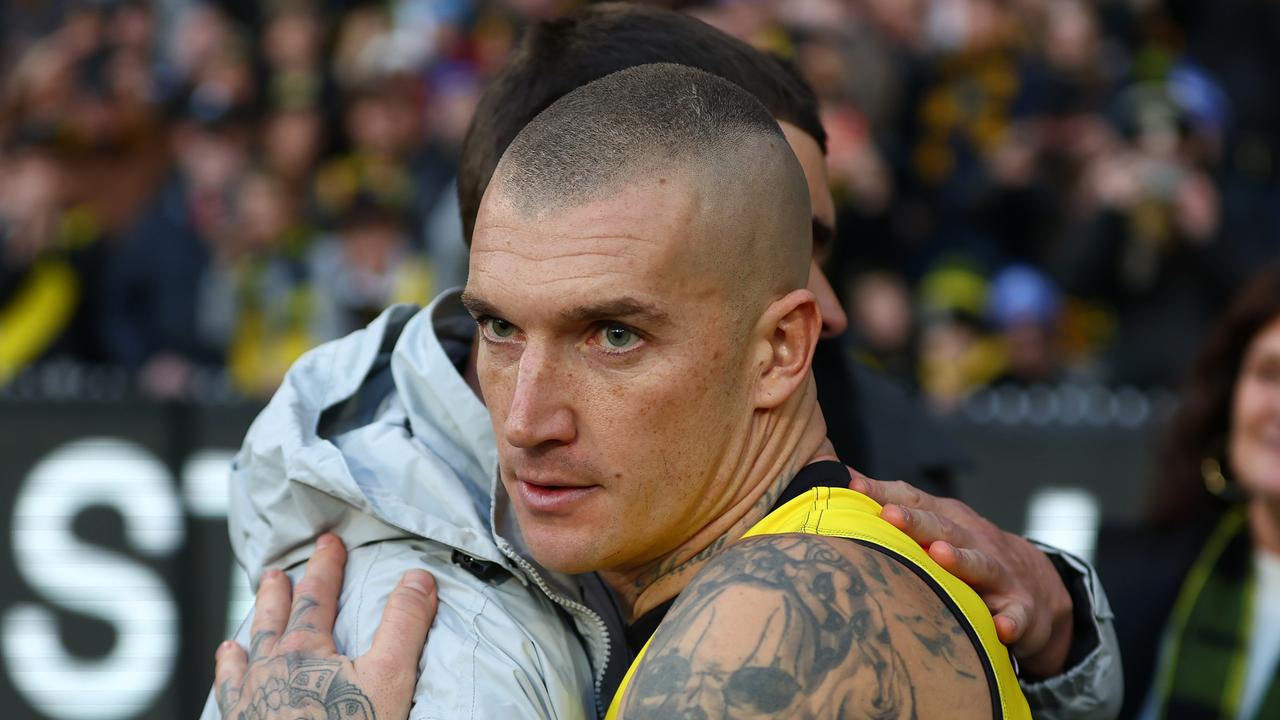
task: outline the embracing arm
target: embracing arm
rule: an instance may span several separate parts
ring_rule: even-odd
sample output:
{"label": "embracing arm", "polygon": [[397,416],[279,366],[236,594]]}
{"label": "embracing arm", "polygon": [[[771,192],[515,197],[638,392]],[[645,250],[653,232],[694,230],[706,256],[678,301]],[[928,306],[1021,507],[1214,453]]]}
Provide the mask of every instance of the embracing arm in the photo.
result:
{"label": "embracing arm", "polygon": [[1037,718],[1043,720],[1111,720],[1118,717],[1123,698],[1124,682],[1119,646],[1114,626],[1114,616],[1098,575],[1089,563],[1068,553],[1040,543],[1033,543],[1054,565],[1072,597],[1074,620],[1070,653],[1061,674],[1039,681],[1023,681],[1023,692]]}
{"label": "embracing arm", "polygon": [[[416,653],[401,653],[394,672],[410,676],[410,695],[404,711],[378,713],[382,720],[458,720],[466,718],[584,719],[594,703],[590,670],[583,649],[549,604],[513,578],[491,587],[450,562],[451,549],[426,540],[406,539],[373,544],[341,552],[341,543],[315,551],[306,571],[337,562],[337,578],[311,591],[311,596],[336,605],[336,619],[320,634],[334,654],[349,657],[368,654],[378,643],[379,624],[394,614],[400,578],[411,568],[430,568],[439,602],[431,627],[432,640],[424,650],[419,640]],[[258,614],[291,593],[288,577],[262,581],[250,630],[243,627],[236,640],[254,658],[263,654],[253,644],[264,621]],[[275,681],[270,673],[229,675],[243,694],[269,693]],[[201,720],[237,717],[219,713],[216,697],[210,697]],[[225,677],[226,656],[235,654],[234,644],[218,655],[219,677]],[[346,658],[323,656],[331,663]],[[281,666],[276,674],[289,672]]]}
{"label": "embracing arm", "polygon": [[260,585],[248,649],[232,641],[224,642],[217,650],[214,695],[221,717],[261,720],[332,720],[374,720],[407,716],[415,674],[414,669],[436,611],[437,601],[434,580],[422,570],[407,573],[392,593],[369,650],[355,660],[340,654],[331,640],[346,552],[335,536],[322,536],[295,593],[287,576],[278,570],[266,573]]}
{"label": "embracing arm", "polygon": [[906,483],[873,480],[852,471],[851,487],[885,506],[880,516],[920,543],[941,566],[974,588],[992,611],[1001,640],[1009,645],[1022,667],[1022,688],[1035,716],[1043,720],[1107,720],[1118,715],[1123,695],[1119,650],[1109,605],[1095,571],[1085,562],[1066,553],[1001,530],[959,500],[931,496]]}
{"label": "embracing arm", "polygon": [[746,539],[727,549],[693,580],[660,625],[626,692],[620,717],[630,720],[692,716],[711,718],[874,717],[883,719],[925,717],[991,717],[991,693],[976,651],[950,611],[925,583],[893,559],[848,540],[804,535],[778,535]]}

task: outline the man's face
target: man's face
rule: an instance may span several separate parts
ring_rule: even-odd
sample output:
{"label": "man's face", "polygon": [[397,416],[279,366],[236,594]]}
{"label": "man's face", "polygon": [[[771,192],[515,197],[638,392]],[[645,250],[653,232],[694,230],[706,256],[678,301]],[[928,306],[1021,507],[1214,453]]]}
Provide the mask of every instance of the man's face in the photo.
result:
{"label": "man's face", "polygon": [[723,226],[705,193],[690,181],[652,177],[631,183],[612,197],[531,219],[502,201],[499,187],[491,186],[476,223],[465,301],[481,325],[477,372],[498,442],[501,476],[525,538],[536,559],[555,570],[571,572],[632,569],[660,558],[725,510],[734,489],[729,485],[739,442],[751,417],[750,321],[735,312],[730,288],[708,247],[707,236]]}
{"label": "man's face", "polygon": [[808,185],[813,218],[813,261],[810,268],[808,288],[817,298],[823,321],[822,337],[826,338],[838,335],[848,327],[848,318],[821,266],[834,247],[835,207],[830,191],[824,155],[816,140],[798,127],[781,120],[780,125],[793,152],[801,164]]}

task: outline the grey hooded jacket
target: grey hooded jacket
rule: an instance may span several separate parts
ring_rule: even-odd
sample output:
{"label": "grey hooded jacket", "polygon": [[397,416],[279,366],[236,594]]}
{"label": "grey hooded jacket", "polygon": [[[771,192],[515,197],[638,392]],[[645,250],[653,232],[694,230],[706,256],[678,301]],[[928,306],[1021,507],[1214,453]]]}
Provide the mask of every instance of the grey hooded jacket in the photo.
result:
{"label": "grey hooded jacket", "polygon": [[[265,569],[285,568],[296,582],[320,532],[335,530],[348,546],[348,565],[334,630],[338,649],[353,658],[368,650],[388,595],[408,568],[426,568],[437,578],[440,607],[421,660],[411,719],[580,718],[604,713],[600,689],[607,671],[614,680],[623,667],[610,667],[610,628],[617,638],[620,622],[597,587],[539,568],[527,554],[497,476],[495,445],[488,414],[458,371],[475,329],[455,290],[441,295],[427,309],[393,306],[367,328],[308,352],[295,364],[274,397],[249,430],[231,472],[229,520],[232,548],[255,588]],[[1109,718],[1119,704],[1118,665],[1106,604],[1090,568],[1082,566],[1102,645],[1063,677],[1025,687],[1037,718]],[[201,720],[221,717],[211,693]],[[236,640],[247,646],[251,616],[243,622]],[[626,664],[616,651],[612,665]]]}

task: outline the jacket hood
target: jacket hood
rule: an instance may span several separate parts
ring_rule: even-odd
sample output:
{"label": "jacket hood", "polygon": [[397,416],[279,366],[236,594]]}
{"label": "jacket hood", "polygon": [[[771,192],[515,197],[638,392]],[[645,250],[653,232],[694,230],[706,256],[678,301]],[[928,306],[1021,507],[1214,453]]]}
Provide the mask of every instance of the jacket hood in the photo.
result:
{"label": "jacket hood", "polygon": [[455,367],[455,360],[465,357],[472,325],[455,292],[445,293],[424,310],[410,305],[392,306],[366,328],[307,352],[290,370],[278,391],[250,428],[231,470],[229,520],[232,547],[254,586],[266,567],[289,567],[309,557],[314,536],[335,530],[349,547],[400,537],[421,537],[440,542],[479,559],[499,564],[526,581],[494,544],[489,525],[490,501],[488,479],[496,476],[496,453],[487,412]]}

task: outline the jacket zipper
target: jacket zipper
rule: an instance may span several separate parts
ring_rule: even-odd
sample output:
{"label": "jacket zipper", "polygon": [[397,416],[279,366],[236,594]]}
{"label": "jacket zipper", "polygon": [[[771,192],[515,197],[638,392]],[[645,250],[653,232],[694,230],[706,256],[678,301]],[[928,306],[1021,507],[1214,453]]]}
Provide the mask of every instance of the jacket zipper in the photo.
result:
{"label": "jacket zipper", "polygon": [[602,618],[587,606],[567,598],[550,588],[536,568],[516,552],[508,542],[495,534],[495,539],[500,550],[526,573],[543,593],[559,605],[579,616],[584,616],[595,631],[595,637],[599,639],[598,658],[593,658],[595,714],[597,718],[603,717],[601,691],[604,675],[610,654],[611,642],[606,626]]}

